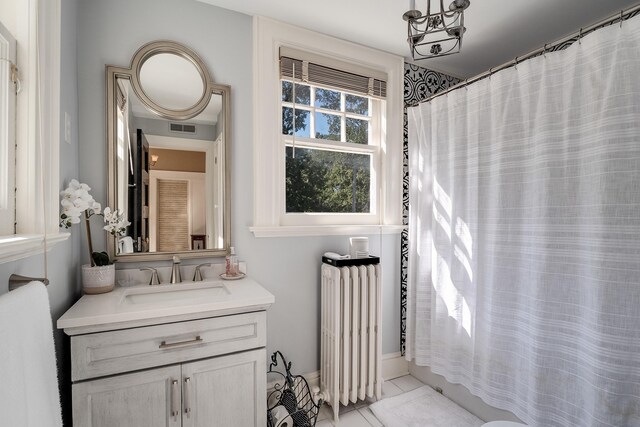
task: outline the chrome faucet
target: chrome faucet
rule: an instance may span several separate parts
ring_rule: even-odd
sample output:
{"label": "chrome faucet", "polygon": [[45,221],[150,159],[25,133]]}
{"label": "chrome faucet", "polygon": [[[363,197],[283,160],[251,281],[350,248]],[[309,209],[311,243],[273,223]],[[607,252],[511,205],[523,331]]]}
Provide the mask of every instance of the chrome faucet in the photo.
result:
{"label": "chrome faucet", "polygon": [[173,256],[173,261],[171,277],[170,282],[172,284],[181,283],[180,266],[180,258],[177,256]]}
{"label": "chrome faucet", "polygon": [[212,265],[209,263],[204,263],[206,264],[201,264],[196,267],[195,269],[193,281],[195,282],[202,281],[203,279],[201,269],[201,267],[205,267],[206,266],[210,267]]}
{"label": "chrome faucet", "polygon": [[144,267],[139,269],[141,270],[139,271],[151,271],[151,275],[149,283],[149,285],[159,285],[160,283],[157,272],[158,271],[154,268],[148,267]]}

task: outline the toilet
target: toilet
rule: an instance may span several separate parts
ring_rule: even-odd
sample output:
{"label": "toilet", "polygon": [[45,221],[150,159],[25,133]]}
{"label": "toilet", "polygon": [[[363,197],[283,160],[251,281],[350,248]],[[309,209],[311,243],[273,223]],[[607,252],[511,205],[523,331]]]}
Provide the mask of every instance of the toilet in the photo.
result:
{"label": "toilet", "polygon": [[520,423],[508,421],[493,421],[488,423],[484,423],[482,427],[526,427],[526,425]]}

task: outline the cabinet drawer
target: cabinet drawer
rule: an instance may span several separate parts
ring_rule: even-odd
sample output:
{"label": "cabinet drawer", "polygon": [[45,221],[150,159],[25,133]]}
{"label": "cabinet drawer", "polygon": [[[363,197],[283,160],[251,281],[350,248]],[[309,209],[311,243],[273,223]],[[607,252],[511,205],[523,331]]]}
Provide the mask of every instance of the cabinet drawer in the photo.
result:
{"label": "cabinet drawer", "polygon": [[76,336],[71,336],[72,366],[72,382],[81,380],[204,358],[266,346],[266,311],[252,313],[136,328]]}

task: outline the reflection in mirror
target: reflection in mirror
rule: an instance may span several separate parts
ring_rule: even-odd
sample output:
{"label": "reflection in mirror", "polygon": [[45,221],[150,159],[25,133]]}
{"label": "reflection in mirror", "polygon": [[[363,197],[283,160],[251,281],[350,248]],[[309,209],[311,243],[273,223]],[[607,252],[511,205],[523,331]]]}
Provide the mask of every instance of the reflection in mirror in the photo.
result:
{"label": "reflection in mirror", "polygon": [[[117,208],[125,212],[130,223],[127,235],[116,242],[116,254],[167,252],[178,252],[196,250],[224,249],[225,152],[223,95],[213,93],[209,103],[200,114],[186,121],[164,119],[147,109],[136,95],[128,78],[116,78],[117,102],[117,125],[116,170],[115,175]],[[150,62],[161,56],[172,56],[182,61],[187,61],[175,55],[156,55],[145,62],[141,70],[141,84],[146,95],[154,101],[172,108],[189,108],[200,99],[203,89],[200,75],[190,77],[190,84],[179,85],[163,83],[166,61]],[[165,64],[153,75],[149,65]],[[191,83],[196,89],[188,89]]]}
{"label": "reflection in mirror", "polygon": [[225,256],[230,246],[230,149],[230,87],[213,82],[203,61],[188,47],[172,41],[162,40],[145,44],[134,54],[129,67],[107,66],[107,140],[109,156],[109,205],[124,212],[130,223],[125,237],[109,238],[107,247],[110,255],[118,261],[144,261],[170,258],[177,253],[184,258]]}
{"label": "reflection in mirror", "polygon": [[[184,110],[197,104],[204,92],[205,85],[199,72],[192,62],[181,56],[170,53],[160,53],[147,58],[140,68],[140,85],[147,96],[155,103],[171,110]],[[180,82],[179,90],[176,90],[176,82]]]}

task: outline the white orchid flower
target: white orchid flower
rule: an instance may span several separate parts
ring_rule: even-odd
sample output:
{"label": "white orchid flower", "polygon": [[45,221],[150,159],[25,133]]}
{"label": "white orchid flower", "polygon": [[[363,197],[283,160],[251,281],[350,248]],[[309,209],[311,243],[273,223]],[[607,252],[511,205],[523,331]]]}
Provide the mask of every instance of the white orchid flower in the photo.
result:
{"label": "white orchid flower", "polygon": [[64,191],[60,192],[60,194],[64,199],[68,200],[74,198],[74,192],[69,190],[70,189],[65,189]]}
{"label": "white orchid flower", "polygon": [[[89,220],[91,216],[100,214],[102,207],[90,194],[91,188],[86,183],[81,183],[75,179],[71,179],[67,188],[60,192],[62,210],[60,216],[59,226],[69,228],[74,224],[82,223],[81,217],[84,212],[87,225],[87,239],[91,243],[91,230],[89,224]],[[123,221],[124,214],[120,214],[117,210],[114,212],[107,206],[104,210],[104,221],[107,225],[103,228],[114,236],[125,234],[127,228],[123,224],[129,225],[128,221]],[[94,264],[92,259],[92,266]]]}
{"label": "white orchid flower", "polygon": [[79,189],[80,188],[80,184],[76,179],[72,179],[69,184],[68,189],[75,190]]}
{"label": "white orchid flower", "polygon": [[126,232],[126,227],[131,223],[124,218],[125,215],[124,212],[117,209],[113,211],[108,207],[105,207],[103,215],[104,215],[104,222],[106,225],[102,228],[107,231],[112,235],[117,236],[124,235]]}
{"label": "white orchid flower", "polygon": [[93,197],[89,194],[90,188],[88,185],[79,182],[75,179],[72,179],[67,188],[63,190],[60,194],[62,198],[61,203],[62,209],[60,225],[68,228],[73,224],[79,223],[81,214],[89,209],[94,213],[99,213],[101,206],[94,201]]}
{"label": "white orchid flower", "polygon": [[91,200],[93,199],[87,191],[83,189],[77,189],[79,190],[75,190],[75,196],[80,199],[87,201]]}
{"label": "white orchid flower", "polygon": [[92,204],[89,207],[89,209],[91,209],[94,215],[95,214],[100,214],[101,210],[101,204],[96,202],[95,203],[95,199]]}
{"label": "white orchid flower", "polygon": [[77,217],[79,218],[81,214],[81,211],[74,207],[71,207],[63,209],[63,212],[66,216],[71,217]]}
{"label": "white orchid flower", "polygon": [[75,212],[74,215],[79,215],[82,211],[72,202],[68,200],[64,199],[61,202],[62,208],[63,206],[63,211],[71,212]]}
{"label": "white orchid flower", "polygon": [[89,208],[89,204],[84,200],[80,199],[75,199],[73,202],[74,206],[82,212],[83,212]]}

